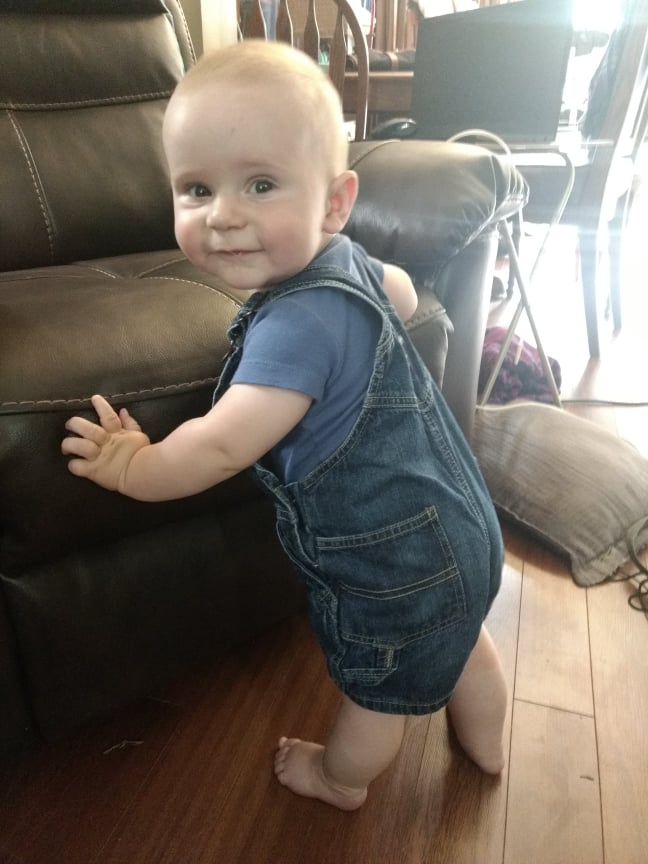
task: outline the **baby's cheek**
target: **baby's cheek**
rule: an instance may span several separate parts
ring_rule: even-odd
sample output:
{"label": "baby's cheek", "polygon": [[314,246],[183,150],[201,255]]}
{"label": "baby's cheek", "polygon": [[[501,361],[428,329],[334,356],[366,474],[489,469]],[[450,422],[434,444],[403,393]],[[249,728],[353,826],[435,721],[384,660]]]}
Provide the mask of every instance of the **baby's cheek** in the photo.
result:
{"label": "baby's cheek", "polygon": [[196,227],[191,219],[182,214],[177,214],[175,220],[175,234],[176,240],[181,250],[192,260],[196,251],[196,244],[197,238],[196,231]]}

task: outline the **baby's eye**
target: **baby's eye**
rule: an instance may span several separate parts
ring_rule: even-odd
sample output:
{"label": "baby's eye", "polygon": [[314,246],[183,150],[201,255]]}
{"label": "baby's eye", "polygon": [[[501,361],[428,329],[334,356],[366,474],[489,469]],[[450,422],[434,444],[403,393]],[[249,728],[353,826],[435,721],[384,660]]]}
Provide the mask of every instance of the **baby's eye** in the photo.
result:
{"label": "baby's eye", "polygon": [[270,180],[266,178],[260,178],[253,181],[251,185],[251,190],[256,194],[261,194],[261,195],[273,190],[275,188],[275,184]]}
{"label": "baby's eye", "polygon": [[187,192],[190,196],[194,198],[198,198],[209,197],[211,193],[210,189],[205,185],[201,183],[194,183],[187,188]]}

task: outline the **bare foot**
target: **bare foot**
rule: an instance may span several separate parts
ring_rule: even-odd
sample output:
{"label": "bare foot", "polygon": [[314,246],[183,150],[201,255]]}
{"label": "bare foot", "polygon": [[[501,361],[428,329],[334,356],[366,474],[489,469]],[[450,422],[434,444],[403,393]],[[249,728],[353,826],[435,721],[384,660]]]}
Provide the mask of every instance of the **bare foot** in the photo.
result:
{"label": "bare foot", "polygon": [[459,741],[459,744],[465,755],[481,769],[485,773],[489,775],[496,776],[501,775],[506,763],[503,748],[498,751],[488,752],[484,752],[464,746]]}
{"label": "bare foot", "polygon": [[474,740],[474,736],[464,734],[462,739],[462,730],[452,713],[452,702],[448,707],[448,716],[449,720],[448,729],[451,743],[466,754],[483,772],[492,775],[499,775],[505,767],[505,756],[501,738],[493,741],[485,740]]}
{"label": "bare foot", "polygon": [[316,798],[343,810],[350,811],[357,809],[364,803],[367,795],[367,789],[353,789],[337,785],[327,777],[323,765],[324,747],[311,742],[305,742],[300,739],[281,737],[275,759],[274,770],[279,782],[297,794],[307,797]]}

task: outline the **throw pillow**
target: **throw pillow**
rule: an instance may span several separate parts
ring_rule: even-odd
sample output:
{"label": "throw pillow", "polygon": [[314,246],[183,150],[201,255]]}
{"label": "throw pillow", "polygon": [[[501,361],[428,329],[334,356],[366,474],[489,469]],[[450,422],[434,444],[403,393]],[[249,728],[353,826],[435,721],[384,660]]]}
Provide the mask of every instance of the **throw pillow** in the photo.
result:
{"label": "throw pillow", "polygon": [[[527,529],[569,559],[574,580],[583,587],[596,584],[612,576],[629,557],[626,535],[629,528],[648,515],[648,462],[632,445],[593,423],[554,407],[535,403],[516,403],[503,407],[481,407],[477,409],[472,445],[495,505],[502,516]],[[648,547],[648,522],[647,518],[637,540],[637,551]]]}

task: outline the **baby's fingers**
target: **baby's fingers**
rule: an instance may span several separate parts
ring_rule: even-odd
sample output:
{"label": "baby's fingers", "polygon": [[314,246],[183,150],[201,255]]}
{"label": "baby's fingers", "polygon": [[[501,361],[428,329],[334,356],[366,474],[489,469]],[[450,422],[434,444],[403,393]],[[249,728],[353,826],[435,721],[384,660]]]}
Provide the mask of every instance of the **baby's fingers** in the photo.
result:
{"label": "baby's fingers", "polygon": [[141,431],[141,428],[139,424],[128,412],[126,408],[121,408],[119,412],[119,419],[122,425],[123,429],[130,431]]}
{"label": "baby's fingers", "polygon": [[92,404],[96,412],[102,427],[109,432],[119,432],[122,428],[122,423],[118,415],[105,398],[99,395],[94,395],[91,399]]}
{"label": "baby's fingers", "polygon": [[95,442],[85,437],[74,436],[64,438],[61,444],[61,450],[64,455],[72,455],[80,457],[85,460],[95,460],[100,451],[100,446]]}
{"label": "baby's fingers", "polygon": [[67,466],[69,471],[74,475],[80,477],[90,477],[92,473],[92,467],[93,463],[84,458],[73,458],[68,461]]}
{"label": "baby's fingers", "polygon": [[[74,416],[66,421],[65,428],[76,435],[93,442],[98,446],[102,446],[108,439],[108,433],[100,426],[84,418],[78,416]],[[64,439],[67,440],[75,440],[73,439]]]}

